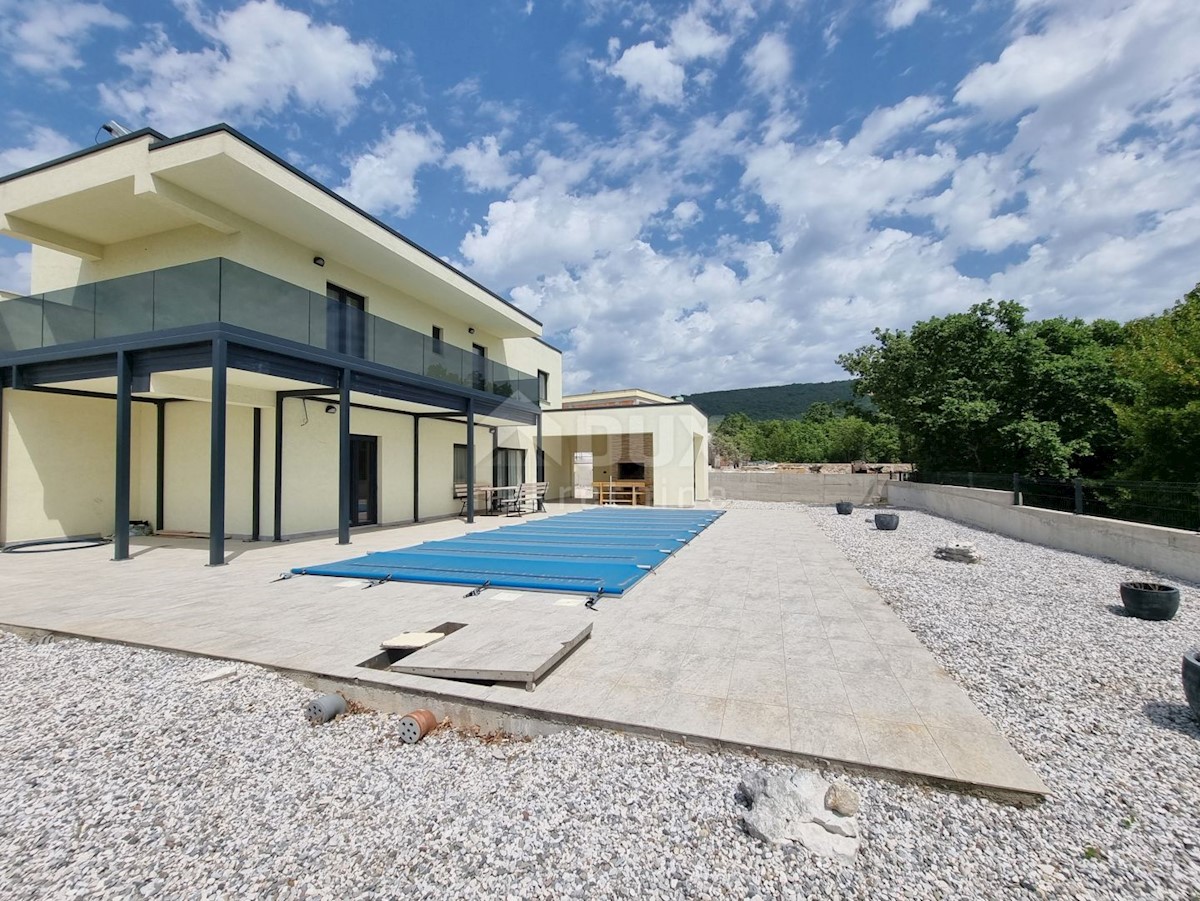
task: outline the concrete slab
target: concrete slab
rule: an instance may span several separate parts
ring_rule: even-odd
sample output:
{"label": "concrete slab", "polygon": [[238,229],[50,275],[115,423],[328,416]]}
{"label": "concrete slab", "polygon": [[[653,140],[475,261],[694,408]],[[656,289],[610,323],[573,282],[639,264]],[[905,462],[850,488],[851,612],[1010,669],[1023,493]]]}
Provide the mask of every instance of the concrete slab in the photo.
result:
{"label": "concrete slab", "polygon": [[531,610],[518,607],[502,615],[489,617],[486,623],[469,623],[434,643],[425,646],[390,666],[390,671],[434,678],[522,683],[531,692],[543,676],[587,639],[592,631],[592,623],[579,623],[579,614],[570,614],[560,608]]}
{"label": "concrete slab", "polygon": [[[557,605],[563,595],[523,592],[515,599],[493,590],[471,598],[455,587],[388,583],[368,590],[319,577],[273,581],[292,566],[344,553],[328,536],[284,543],[231,544],[227,567],[206,568],[207,542],[186,539],[134,538],[132,561],[113,563],[104,547],[48,555],[0,555],[0,624],[159,647],[285,669],[323,690],[338,686],[367,703],[424,706],[470,725],[538,733],[557,723],[586,724],[837,763],[855,768],[1026,798],[1046,793],[1037,775],[831,542],[824,538],[803,509],[733,509],[624,597],[603,600],[597,610]],[[503,628],[526,618],[591,628],[591,636],[529,692],[521,685],[483,685],[357,666],[379,653],[380,642],[401,632],[427,632],[448,621]],[[384,550],[496,527],[494,523],[449,520],[399,528],[352,532],[355,553]]]}

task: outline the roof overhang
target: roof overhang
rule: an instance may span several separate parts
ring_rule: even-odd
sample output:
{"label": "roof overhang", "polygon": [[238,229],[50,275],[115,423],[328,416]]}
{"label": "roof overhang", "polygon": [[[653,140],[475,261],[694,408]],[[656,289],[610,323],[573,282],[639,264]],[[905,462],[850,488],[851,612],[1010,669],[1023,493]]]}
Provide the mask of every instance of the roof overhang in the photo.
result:
{"label": "roof overhang", "polygon": [[148,130],[0,179],[0,232],[87,259],[100,260],[110,245],[195,225],[232,235],[253,224],[336,261],[502,338],[539,337],[542,324],[498,295],[227,126],[218,126],[168,141]]}

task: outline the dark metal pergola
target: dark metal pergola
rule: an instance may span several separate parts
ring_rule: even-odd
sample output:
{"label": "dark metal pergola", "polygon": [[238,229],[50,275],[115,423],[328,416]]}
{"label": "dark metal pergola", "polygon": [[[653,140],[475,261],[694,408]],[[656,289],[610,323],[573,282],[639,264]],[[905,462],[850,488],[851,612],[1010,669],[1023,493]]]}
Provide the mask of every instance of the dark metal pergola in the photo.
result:
{"label": "dark metal pergola", "polygon": [[[211,370],[209,566],[224,565],[226,456],[228,373],[231,368],[323,386],[318,388],[275,392],[274,541],[282,540],[283,405],[288,398],[325,397],[339,406],[338,543],[349,544],[351,519],[350,410],[355,407],[411,416],[414,422],[413,518],[419,520],[419,441],[421,420],[429,417],[466,423],[468,460],[474,461],[476,417],[481,415],[537,427],[536,464],[539,481],[544,471],[541,408],[521,398],[500,396],[225,323],[211,323],[139,335],[109,338],[0,354],[0,388],[112,399],[116,402],[116,456],[114,530],[114,560],[129,558],[132,403],[153,403],[157,409],[156,528],[164,529],[165,408],[173,399],[134,397],[135,392],[149,391],[151,374],[202,368]],[[260,408],[254,407],[253,540],[259,539],[262,433]],[[351,392],[441,408],[441,412],[416,412],[351,402]],[[116,377],[116,395],[54,386],[79,380]],[[475,472],[472,464],[467,471],[467,522],[474,521]],[[0,393],[0,426],[4,418]]]}

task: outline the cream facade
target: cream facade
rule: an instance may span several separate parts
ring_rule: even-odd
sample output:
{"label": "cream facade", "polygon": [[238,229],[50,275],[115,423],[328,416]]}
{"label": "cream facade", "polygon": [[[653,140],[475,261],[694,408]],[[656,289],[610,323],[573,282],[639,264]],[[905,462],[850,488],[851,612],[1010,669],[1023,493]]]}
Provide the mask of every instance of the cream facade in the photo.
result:
{"label": "cream facade", "polygon": [[[655,506],[687,507],[708,500],[708,423],[703,413],[690,404],[638,388],[563,396],[561,409],[547,411],[545,429],[546,474],[552,498],[567,501],[574,499],[606,500],[610,494],[617,503],[633,499]],[[589,497],[581,478],[576,466],[591,466],[592,491]],[[590,462],[579,462],[579,454],[590,455]],[[619,489],[623,484],[630,487],[626,492]]]}
{"label": "cream facade", "polygon": [[[559,495],[569,492],[561,459],[577,438],[616,434],[620,419],[563,411],[561,353],[542,340],[540,322],[224,125],[171,140],[148,129],[0,180],[0,232],[33,243],[32,296],[0,301],[0,542],[113,533],[118,557],[126,551],[125,520],[145,520],[157,529],[209,535],[211,564],[224,561],[224,534],[254,539],[334,531],[347,542],[352,527],[457,515],[465,503],[455,484],[549,480]],[[683,450],[685,425],[668,425],[665,407],[650,420],[628,420],[627,428],[651,428],[664,455],[656,503],[686,504],[705,496]]]}

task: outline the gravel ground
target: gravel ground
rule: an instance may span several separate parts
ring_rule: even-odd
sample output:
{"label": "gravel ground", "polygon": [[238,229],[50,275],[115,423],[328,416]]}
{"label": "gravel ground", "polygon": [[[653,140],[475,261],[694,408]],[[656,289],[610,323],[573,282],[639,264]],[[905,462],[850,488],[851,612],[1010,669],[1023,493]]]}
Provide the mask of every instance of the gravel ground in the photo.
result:
{"label": "gravel ground", "polygon": [[[1112,562],[1017,541],[917,511],[900,510],[901,526],[896,532],[876,531],[866,510],[839,517],[831,507],[809,507],[806,512],[840,548],[1041,775],[1054,796],[1007,835],[988,836],[1035,865],[1033,879],[1046,889],[1072,884],[1115,897],[1200,898],[1200,730],[1183,697],[1180,675],[1181,655],[1200,644],[1200,594],[1195,585]],[[1118,583],[1129,580],[1165,581],[1181,587],[1181,610],[1171,622],[1149,622],[1125,616],[1119,600]],[[935,560],[934,548],[957,542],[972,542],[984,560],[974,565]]]}
{"label": "gravel ground", "polygon": [[[1198,637],[1195,591],[1172,624],[1141,623],[1112,615],[1114,585],[1131,572],[1112,564],[1026,545],[906,511],[897,533],[877,533],[861,520],[814,508],[810,514],[848,553],[1046,779],[1056,796],[1039,808],[1027,810],[926,788],[851,777],[862,798],[863,847],[857,865],[845,868],[795,847],[771,852],[739,829],[736,782],[759,762],[740,754],[715,754],[603,732],[577,730],[531,741],[494,743],[444,730],[411,747],[397,739],[397,717],[362,713],[314,729],[300,715],[311,692],[275,674],[242,665],[239,682],[198,683],[222,663],[81,641],[34,645],[0,632],[0,690],[6,700],[0,735],[0,898],[138,897],[781,898],[1199,898],[1200,731],[1182,712],[1177,669],[1181,650]],[[932,560],[934,544],[975,540],[987,561],[973,567]]]}

